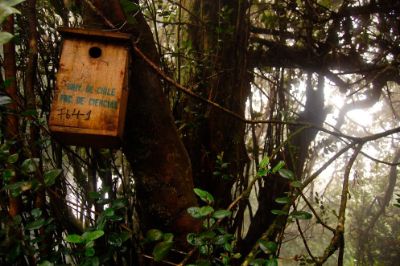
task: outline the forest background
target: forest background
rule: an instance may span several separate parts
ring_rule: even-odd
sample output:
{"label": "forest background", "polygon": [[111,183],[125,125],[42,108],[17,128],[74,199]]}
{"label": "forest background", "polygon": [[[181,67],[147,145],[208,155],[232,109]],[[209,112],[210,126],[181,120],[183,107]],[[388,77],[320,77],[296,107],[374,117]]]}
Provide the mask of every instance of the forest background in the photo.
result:
{"label": "forest background", "polygon": [[[0,265],[7,265],[194,265],[395,265],[400,259],[399,192],[397,167],[400,162],[399,123],[400,2],[393,0],[171,0],[111,1],[3,0],[0,4],[1,83],[0,210]],[[125,133],[121,149],[66,146],[52,138],[47,123],[52,99],[54,95],[61,40],[57,27],[92,28],[132,34],[131,71]]]}

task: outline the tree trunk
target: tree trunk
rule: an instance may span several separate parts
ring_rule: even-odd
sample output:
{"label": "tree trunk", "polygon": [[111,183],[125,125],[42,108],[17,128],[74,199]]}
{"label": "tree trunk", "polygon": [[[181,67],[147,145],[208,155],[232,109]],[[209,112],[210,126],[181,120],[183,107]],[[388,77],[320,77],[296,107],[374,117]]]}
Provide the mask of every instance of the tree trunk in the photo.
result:
{"label": "tree trunk", "polygon": [[[162,90],[162,85],[158,76],[141,58],[133,54],[130,67],[132,72],[129,82],[129,95],[123,149],[125,154],[133,169],[139,206],[140,223],[144,231],[153,228],[157,228],[175,233],[179,243],[185,244],[186,233],[197,231],[199,223],[187,214],[186,209],[198,204],[193,192],[193,186],[191,165],[186,151],[178,135],[170,109]],[[138,13],[135,17],[136,23],[121,30],[133,34],[138,40],[137,47],[149,58],[156,63],[160,61],[150,29],[146,23],[142,14]],[[104,2],[99,0],[94,3],[100,14],[105,17],[99,16],[92,12],[88,12],[87,25],[99,25],[104,23],[104,17],[111,21],[114,25],[122,25],[125,20],[123,12],[117,0]],[[101,27],[106,28],[110,25]]]}
{"label": "tree trunk", "polygon": [[[17,115],[11,113],[17,111],[17,104],[19,101],[17,93],[16,72],[15,43],[11,41],[3,45],[4,55],[4,67],[6,86],[6,92],[8,96],[12,98],[13,102],[7,106],[10,112],[5,118],[5,136],[6,140],[13,141],[19,141],[19,134],[18,119]],[[9,198],[9,213],[11,217],[15,217],[16,215],[20,214],[21,210],[21,201],[20,197],[14,197],[10,195]],[[3,26],[3,30],[8,32],[12,34],[14,33],[14,19],[12,14],[5,21]],[[18,174],[16,174],[10,181],[11,184],[18,181]],[[13,149],[14,153],[16,150],[16,144]]]}
{"label": "tree trunk", "polygon": [[[249,2],[244,1],[185,0],[182,5],[189,11],[186,15],[188,23],[187,36],[192,45],[195,62],[183,77],[188,87],[193,87],[196,93],[244,117],[245,113],[245,102],[250,91],[250,78],[247,71],[248,21]],[[248,160],[244,142],[245,124],[230,116],[208,105],[200,103],[196,100],[185,99],[178,115],[186,122],[183,134],[185,144],[189,152],[193,168],[194,178],[196,186],[206,190],[215,196],[217,208],[226,208],[232,200],[232,189],[235,182],[243,179],[244,167]],[[218,156],[223,160],[218,161]]]}

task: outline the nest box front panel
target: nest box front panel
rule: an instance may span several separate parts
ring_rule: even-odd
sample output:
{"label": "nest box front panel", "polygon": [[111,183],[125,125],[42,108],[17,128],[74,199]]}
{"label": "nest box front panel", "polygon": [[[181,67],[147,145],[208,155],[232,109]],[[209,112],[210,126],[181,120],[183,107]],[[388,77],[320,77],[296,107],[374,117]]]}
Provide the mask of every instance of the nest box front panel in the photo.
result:
{"label": "nest box front panel", "polygon": [[129,52],[127,47],[110,43],[106,43],[76,39],[66,39],[63,44],[59,69],[57,76],[57,88],[50,115],[49,125],[52,132],[65,132],[78,135],[83,134],[106,136],[118,136],[122,133],[122,129],[124,121],[121,120],[125,114],[127,95],[127,69]]}

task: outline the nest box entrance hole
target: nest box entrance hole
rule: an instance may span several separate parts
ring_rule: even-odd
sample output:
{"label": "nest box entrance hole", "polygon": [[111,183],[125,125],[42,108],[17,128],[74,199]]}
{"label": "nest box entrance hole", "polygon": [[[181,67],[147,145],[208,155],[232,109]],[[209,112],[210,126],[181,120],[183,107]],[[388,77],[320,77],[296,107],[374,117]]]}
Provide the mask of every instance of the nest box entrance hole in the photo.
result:
{"label": "nest box entrance hole", "polygon": [[90,48],[89,51],[89,56],[92,58],[96,58],[94,59],[101,57],[102,53],[102,49],[96,46],[94,46]]}

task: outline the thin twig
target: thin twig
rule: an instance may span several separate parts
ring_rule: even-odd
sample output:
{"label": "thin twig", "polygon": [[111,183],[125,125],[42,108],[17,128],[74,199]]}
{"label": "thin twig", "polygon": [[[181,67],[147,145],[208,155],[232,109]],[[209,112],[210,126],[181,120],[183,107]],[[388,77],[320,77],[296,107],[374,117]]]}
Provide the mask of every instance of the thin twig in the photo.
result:
{"label": "thin twig", "polygon": [[319,216],[316,212],[316,211],[308,200],[300,190],[299,193],[300,195],[306,203],[309,208],[316,218],[318,223],[319,223],[324,227],[331,231],[331,232],[335,232],[335,229],[325,223]]}
{"label": "thin twig", "polygon": [[84,0],[87,5],[99,16],[102,18],[107,25],[108,26],[113,29],[117,29],[117,27],[109,20],[107,18],[103,13],[98,10],[94,4],[89,0]]}
{"label": "thin twig", "polygon": [[[163,260],[162,259],[162,263],[169,265],[176,266],[180,265],[169,261]],[[152,260],[155,261],[154,257],[144,254],[142,256],[144,257]]]}
{"label": "thin twig", "polygon": [[344,175],[342,189],[340,206],[339,210],[339,214],[337,226],[334,234],[329,245],[325,250],[324,255],[320,259],[317,264],[321,265],[339,248],[338,265],[343,265],[344,245],[345,216],[345,213],[347,204],[349,185],[349,179],[351,170],[354,163],[362,148],[363,144],[362,144],[358,144],[353,154],[347,163]]}
{"label": "thin twig", "polygon": [[299,232],[305,247],[307,252],[313,261],[316,262],[317,260],[313,255],[309,247],[306,239],[304,234],[302,230],[299,222],[298,219],[295,219],[296,225],[297,223],[298,230]]}

